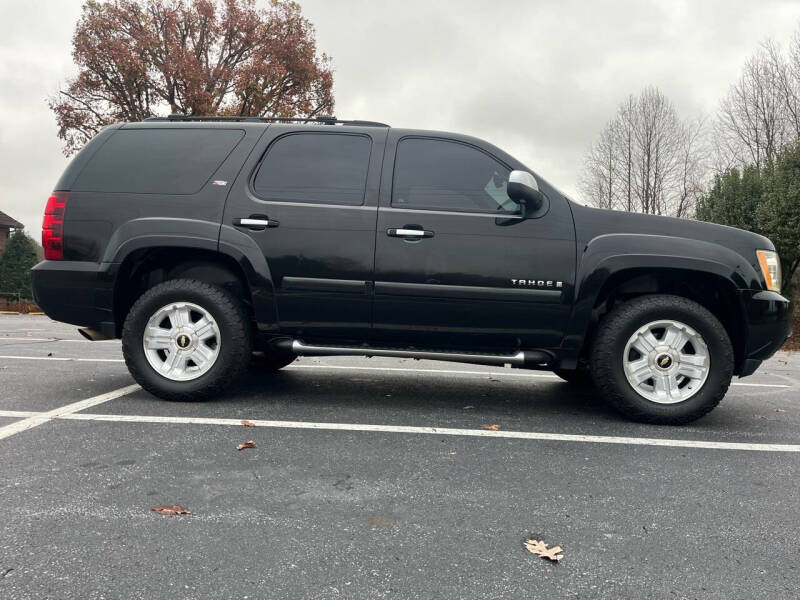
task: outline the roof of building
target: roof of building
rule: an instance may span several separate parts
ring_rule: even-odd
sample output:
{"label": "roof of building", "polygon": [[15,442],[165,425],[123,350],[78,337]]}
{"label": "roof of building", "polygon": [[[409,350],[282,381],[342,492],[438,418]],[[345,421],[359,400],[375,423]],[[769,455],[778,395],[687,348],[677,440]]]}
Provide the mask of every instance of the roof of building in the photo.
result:
{"label": "roof of building", "polygon": [[17,221],[11,217],[1,211],[0,212],[0,227],[5,227],[17,229],[19,228],[23,228],[23,224]]}

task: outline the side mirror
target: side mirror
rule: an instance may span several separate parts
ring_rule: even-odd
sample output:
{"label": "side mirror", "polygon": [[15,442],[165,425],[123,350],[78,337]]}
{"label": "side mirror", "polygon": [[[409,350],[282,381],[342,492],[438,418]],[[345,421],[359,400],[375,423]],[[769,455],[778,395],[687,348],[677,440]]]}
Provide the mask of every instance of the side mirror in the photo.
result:
{"label": "side mirror", "polygon": [[513,201],[521,205],[523,209],[523,214],[538,211],[545,203],[545,196],[539,189],[538,184],[534,176],[530,173],[526,171],[514,170],[509,175],[507,187],[507,194]]}

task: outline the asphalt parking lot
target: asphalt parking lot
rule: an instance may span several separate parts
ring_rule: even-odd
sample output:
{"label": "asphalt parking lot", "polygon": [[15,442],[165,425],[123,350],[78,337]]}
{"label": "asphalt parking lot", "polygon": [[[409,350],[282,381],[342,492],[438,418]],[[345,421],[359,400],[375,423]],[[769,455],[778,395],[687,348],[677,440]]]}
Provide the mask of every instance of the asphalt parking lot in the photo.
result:
{"label": "asphalt parking lot", "polygon": [[[751,378],[737,380],[718,409],[690,427],[656,427],[628,423],[606,409],[593,392],[577,390],[549,374],[490,367],[392,359],[302,358],[275,376],[250,376],[224,398],[202,403],[166,403],[135,387],[122,361],[119,342],[84,342],[73,328],[42,317],[8,315],[0,317],[0,599],[69,598],[791,598],[800,597],[800,355],[780,353]],[[565,558],[556,565],[529,553],[522,545],[529,536],[562,546]],[[190,515],[164,517],[149,510],[158,503],[189,508]],[[237,452],[236,445],[249,439],[257,446]]]}

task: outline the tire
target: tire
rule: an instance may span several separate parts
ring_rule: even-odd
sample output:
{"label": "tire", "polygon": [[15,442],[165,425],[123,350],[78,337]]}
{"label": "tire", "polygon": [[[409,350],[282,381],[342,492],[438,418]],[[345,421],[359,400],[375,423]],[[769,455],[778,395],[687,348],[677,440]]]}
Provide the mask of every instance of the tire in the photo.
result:
{"label": "tire", "polygon": [[558,369],[553,371],[553,373],[566,382],[577,387],[589,387],[593,385],[593,381],[589,369],[578,368],[573,370],[564,370]]}
{"label": "tire", "polygon": [[[718,405],[727,391],[733,374],[734,354],[728,334],[718,319],[704,307],[686,298],[669,295],[651,295],[636,298],[614,308],[600,323],[591,353],[591,371],[595,385],[611,406],[632,420],[654,424],[675,425],[689,423],[705,415]],[[648,349],[653,338],[659,343],[647,353],[640,353],[636,346]],[[661,324],[665,324],[663,338],[655,336]],[[668,345],[673,339],[680,348],[677,352]],[[635,385],[650,373],[654,376]],[[690,341],[680,347],[684,336]],[[686,371],[690,376],[681,375],[678,371]]]}
{"label": "tire", "polygon": [[[224,392],[246,369],[250,360],[252,344],[250,322],[241,303],[227,291],[218,286],[192,279],[175,279],[157,285],[148,290],[136,301],[128,314],[123,327],[122,344],[123,355],[131,375],[145,390],[162,399],[174,401],[192,401],[205,399]],[[173,355],[183,343],[187,344],[186,349]],[[145,338],[145,329],[149,326],[148,332],[158,332]],[[167,370],[172,356],[176,366]],[[155,323],[165,314],[165,320]]]}
{"label": "tire", "polygon": [[255,352],[252,354],[249,367],[250,371],[259,374],[271,374],[296,361],[297,355],[290,353],[284,353],[273,351],[267,352]]}

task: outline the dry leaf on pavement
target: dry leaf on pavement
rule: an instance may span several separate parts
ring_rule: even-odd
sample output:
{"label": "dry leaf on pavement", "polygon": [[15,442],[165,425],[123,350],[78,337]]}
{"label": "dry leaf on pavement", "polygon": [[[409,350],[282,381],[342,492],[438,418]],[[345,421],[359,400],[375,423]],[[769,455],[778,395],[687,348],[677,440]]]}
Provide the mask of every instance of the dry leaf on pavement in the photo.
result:
{"label": "dry leaf on pavement", "polygon": [[254,427],[255,425],[254,423],[248,420],[242,420],[241,423],[244,426],[250,427]]}
{"label": "dry leaf on pavement", "polygon": [[496,431],[500,429],[500,425],[498,424],[493,424],[489,425],[484,425],[480,428],[487,430]]}
{"label": "dry leaf on pavement", "polygon": [[558,562],[563,558],[562,549],[560,546],[555,546],[551,548],[548,548],[545,542],[532,539],[528,539],[524,543],[527,550],[543,558],[546,558],[554,562]]}
{"label": "dry leaf on pavement", "polygon": [[255,442],[251,440],[244,443],[237,445],[236,449],[240,451],[246,448],[254,448],[255,446]]}
{"label": "dry leaf on pavement", "polygon": [[168,515],[176,515],[191,514],[190,511],[177,505],[168,506],[162,505],[157,505],[159,506],[152,507],[151,510],[159,514]]}

